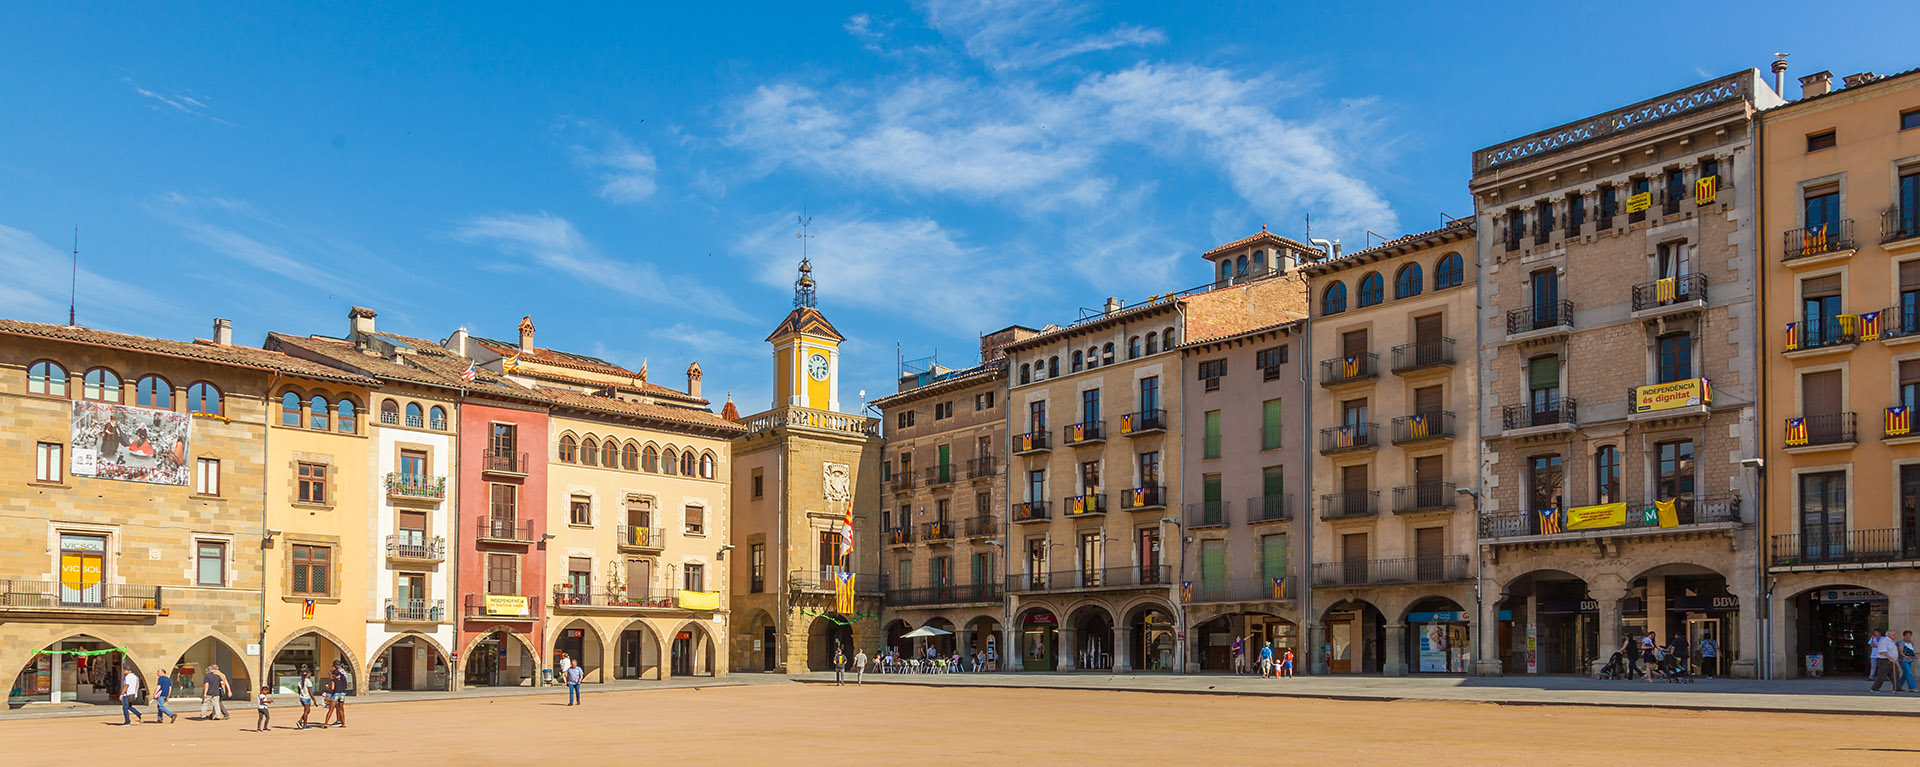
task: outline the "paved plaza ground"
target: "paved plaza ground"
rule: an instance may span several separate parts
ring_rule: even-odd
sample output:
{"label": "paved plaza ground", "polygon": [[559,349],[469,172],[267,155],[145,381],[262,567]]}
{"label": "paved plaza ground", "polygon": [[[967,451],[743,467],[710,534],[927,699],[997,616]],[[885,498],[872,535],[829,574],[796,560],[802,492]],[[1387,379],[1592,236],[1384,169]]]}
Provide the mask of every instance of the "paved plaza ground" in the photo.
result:
{"label": "paved plaza ground", "polygon": [[[240,709],[230,721],[120,726],[118,715],[0,720],[0,752],[10,764],[124,763],[214,765],[276,765],[307,757],[348,765],[498,763],[510,759],[537,759],[544,763],[627,763],[887,765],[931,763],[1047,765],[1181,763],[1203,758],[1211,765],[1262,764],[1316,757],[1462,762],[1487,765],[1683,764],[1802,765],[1908,758],[1920,745],[1920,720],[1885,715],[1499,704],[1433,700],[1368,700],[1150,692],[1060,687],[1030,689],[901,683],[840,687],[752,677],[728,686],[606,691],[588,695],[584,707],[567,708],[560,693],[355,704],[348,729],[296,731],[297,710],[277,709],[272,733],[252,733],[253,711]],[[1033,682],[1050,675],[998,677]]]}

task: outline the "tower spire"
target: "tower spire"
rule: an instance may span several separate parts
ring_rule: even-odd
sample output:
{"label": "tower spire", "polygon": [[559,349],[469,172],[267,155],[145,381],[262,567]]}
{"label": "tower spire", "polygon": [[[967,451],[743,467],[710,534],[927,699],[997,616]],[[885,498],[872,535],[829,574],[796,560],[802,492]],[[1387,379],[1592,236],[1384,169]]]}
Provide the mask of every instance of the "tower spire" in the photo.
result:
{"label": "tower spire", "polygon": [[798,276],[795,282],[794,306],[796,309],[804,307],[811,308],[815,306],[815,286],[811,273],[810,261],[807,255],[806,240],[813,237],[809,232],[811,217],[803,213],[796,218],[800,228],[794,235],[802,242],[803,257],[798,267]]}

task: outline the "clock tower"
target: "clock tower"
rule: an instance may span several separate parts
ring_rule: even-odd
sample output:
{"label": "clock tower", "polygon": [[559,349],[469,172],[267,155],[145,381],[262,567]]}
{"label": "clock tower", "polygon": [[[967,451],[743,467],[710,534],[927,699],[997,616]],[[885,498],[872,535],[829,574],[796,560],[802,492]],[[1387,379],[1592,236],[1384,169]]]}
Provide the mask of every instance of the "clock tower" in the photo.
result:
{"label": "clock tower", "polygon": [[838,347],[845,339],[815,307],[815,288],[809,261],[803,258],[799,266],[795,287],[794,308],[766,340],[773,346],[775,376],[773,408],[793,406],[829,411],[838,411]]}

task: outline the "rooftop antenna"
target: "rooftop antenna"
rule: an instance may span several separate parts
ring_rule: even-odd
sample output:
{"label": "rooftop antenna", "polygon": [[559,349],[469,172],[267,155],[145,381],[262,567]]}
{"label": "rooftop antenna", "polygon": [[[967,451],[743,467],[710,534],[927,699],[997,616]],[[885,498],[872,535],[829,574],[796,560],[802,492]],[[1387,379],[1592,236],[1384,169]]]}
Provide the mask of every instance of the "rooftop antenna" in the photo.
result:
{"label": "rooftop antenna", "polygon": [[70,280],[69,326],[77,326],[75,306],[77,302],[77,269],[78,247],[78,228],[75,224]]}
{"label": "rooftop antenna", "polygon": [[795,293],[794,304],[795,308],[815,306],[815,287],[811,272],[810,262],[807,255],[807,240],[813,237],[809,232],[811,220],[803,208],[803,213],[796,217],[800,229],[794,234],[802,243],[803,257],[798,269],[799,275],[795,283]]}
{"label": "rooftop antenna", "polygon": [[1305,235],[1309,242],[1311,241],[1311,219],[1310,212],[1305,214]]}

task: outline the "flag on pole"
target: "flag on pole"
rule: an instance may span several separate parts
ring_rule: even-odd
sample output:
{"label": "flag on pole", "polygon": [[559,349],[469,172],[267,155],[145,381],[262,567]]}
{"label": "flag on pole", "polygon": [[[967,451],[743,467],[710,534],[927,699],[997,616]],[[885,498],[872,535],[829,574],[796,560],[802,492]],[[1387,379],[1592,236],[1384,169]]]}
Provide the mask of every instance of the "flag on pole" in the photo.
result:
{"label": "flag on pole", "polygon": [[460,376],[463,381],[470,382],[474,381],[477,375],[475,364],[470,360],[468,367]]}

